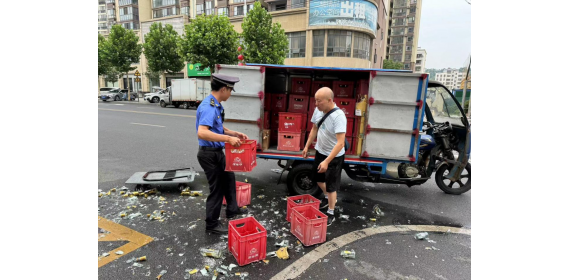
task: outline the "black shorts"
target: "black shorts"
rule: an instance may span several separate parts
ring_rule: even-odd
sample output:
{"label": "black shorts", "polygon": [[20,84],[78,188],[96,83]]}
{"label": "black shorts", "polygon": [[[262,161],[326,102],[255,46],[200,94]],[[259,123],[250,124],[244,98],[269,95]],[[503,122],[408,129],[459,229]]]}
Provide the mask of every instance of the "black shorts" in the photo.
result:
{"label": "black shorts", "polygon": [[324,173],[318,173],[317,169],[319,164],[328,157],[322,154],[320,154],[317,150],[313,164],[312,170],[313,180],[315,182],[325,182],[327,192],[334,192],[338,190],[340,186],[342,169],[344,160],[344,155],[335,158],[329,163],[327,171]]}

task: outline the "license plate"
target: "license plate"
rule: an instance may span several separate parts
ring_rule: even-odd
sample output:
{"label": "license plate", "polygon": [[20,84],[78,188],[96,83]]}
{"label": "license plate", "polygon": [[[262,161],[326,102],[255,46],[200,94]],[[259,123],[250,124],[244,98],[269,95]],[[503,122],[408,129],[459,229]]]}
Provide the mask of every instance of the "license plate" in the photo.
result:
{"label": "license plate", "polygon": [[101,99],[107,99],[107,97],[101,97]]}

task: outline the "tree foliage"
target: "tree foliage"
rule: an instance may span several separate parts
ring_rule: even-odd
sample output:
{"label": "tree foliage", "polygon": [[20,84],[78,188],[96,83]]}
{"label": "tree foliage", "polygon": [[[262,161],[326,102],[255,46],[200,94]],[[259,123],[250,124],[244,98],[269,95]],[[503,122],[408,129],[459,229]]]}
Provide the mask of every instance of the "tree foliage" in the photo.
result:
{"label": "tree foliage", "polygon": [[108,60],[106,53],[106,44],[107,42],[105,38],[100,34],[98,34],[98,75],[100,76],[106,74],[110,66]]}
{"label": "tree foliage", "polygon": [[[110,65],[116,69],[120,73],[128,74],[129,71],[136,69],[136,67],[132,67],[131,65],[140,61],[140,56],[142,52],[142,44],[138,43],[139,38],[136,35],[133,30],[127,30],[120,25],[113,25],[109,35],[107,44],[106,45],[106,53],[108,57]],[[130,94],[130,90],[129,83],[126,84]]]}
{"label": "tree foliage", "polygon": [[243,33],[242,33],[244,48],[245,62],[269,64],[283,64],[288,48],[288,40],[283,29],[279,23],[272,23],[272,16],[266,10],[262,8],[260,2],[255,2],[253,9],[249,11],[242,25]]}
{"label": "tree foliage", "polygon": [[144,49],[143,51],[148,62],[148,65],[150,72],[166,72],[172,74],[178,72],[183,69],[184,63],[177,51],[177,44],[180,39],[180,37],[170,24],[166,24],[163,28],[162,23],[155,23],[150,26],[150,31],[144,37],[145,42],[143,45]]}
{"label": "tree foliage", "polygon": [[238,35],[227,17],[223,16],[213,15],[208,16],[200,15],[189,24],[185,26],[185,33],[179,42],[178,47],[179,55],[189,63],[201,63],[204,68],[209,67],[214,70],[215,64],[237,64],[237,41]]}
{"label": "tree foliage", "polygon": [[391,60],[384,60],[383,65],[383,69],[392,69],[399,70],[403,69],[403,65],[404,66],[402,62],[398,62]]}

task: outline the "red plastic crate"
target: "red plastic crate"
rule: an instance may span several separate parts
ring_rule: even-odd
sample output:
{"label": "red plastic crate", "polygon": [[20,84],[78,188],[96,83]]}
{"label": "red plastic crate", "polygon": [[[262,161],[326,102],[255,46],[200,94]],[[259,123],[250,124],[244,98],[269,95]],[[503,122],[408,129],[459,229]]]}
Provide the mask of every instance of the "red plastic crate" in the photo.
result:
{"label": "red plastic crate", "polygon": [[306,114],[308,109],[309,101],[309,96],[303,95],[297,95],[291,94],[290,96],[289,94],[288,108],[288,112],[293,112],[302,113]]}
{"label": "red plastic crate", "polygon": [[307,136],[310,132],[312,128],[313,124],[311,121],[312,115],[312,113],[308,113],[306,118],[307,120],[305,128],[306,128],[307,134]]}
{"label": "red plastic crate", "polygon": [[347,117],[347,124],[345,137],[349,137],[353,136],[354,130],[354,126],[355,118],[351,117]]}
{"label": "red plastic crate", "polygon": [[[238,206],[238,207],[242,207],[250,204],[251,202],[251,184],[242,182],[236,181],[236,198]],[[225,197],[223,199],[223,205],[227,204]]]}
{"label": "red plastic crate", "polygon": [[271,95],[273,94],[269,93],[265,93],[264,100],[264,110],[267,111],[271,110]]}
{"label": "red plastic crate", "polygon": [[269,111],[264,111],[264,124],[263,128],[265,129],[269,129],[271,127],[271,123],[270,119],[272,118],[270,118],[271,112]]}
{"label": "red plastic crate", "polygon": [[333,91],[336,102],[336,97],[345,98],[353,98],[354,94],[354,82],[350,81],[333,81]]}
{"label": "red plastic crate", "polygon": [[309,95],[311,91],[311,78],[291,78],[292,82],[291,83],[291,94],[305,95]]}
{"label": "red plastic crate", "polygon": [[364,95],[368,95],[369,87],[369,80],[367,79],[362,79],[357,81],[355,87],[357,100],[361,100]]}
{"label": "red plastic crate", "polygon": [[316,80],[312,82],[311,92],[312,92],[311,96],[315,97],[314,96],[318,90],[319,89],[323,87],[328,87],[332,89],[332,82],[330,81],[320,81]]}
{"label": "red plastic crate", "polygon": [[305,114],[299,113],[279,112],[279,132],[301,133],[306,127],[306,118],[307,118]]}
{"label": "red plastic crate", "polygon": [[305,246],[310,246],[316,244],[326,242],[327,222],[327,216],[321,212],[315,207],[311,205],[304,205],[292,208],[291,227],[291,233],[297,237]]}
{"label": "red plastic crate", "polygon": [[313,206],[317,208],[317,210],[320,204],[320,200],[310,195],[306,194],[305,195],[291,196],[287,198],[287,212],[286,219],[289,223],[291,221],[292,213],[292,208],[299,206],[306,205]]}
{"label": "red plastic crate", "polygon": [[308,114],[311,118],[313,114],[316,107],[315,101],[316,102],[314,97],[311,97],[309,100],[309,109]]}
{"label": "red plastic crate", "polygon": [[305,132],[301,133],[279,132],[278,133],[278,145],[277,150],[286,151],[295,151],[297,152],[301,150],[302,141],[303,141],[305,134]]}
{"label": "red plastic crate", "polygon": [[347,118],[350,117],[355,117],[355,108],[356,102],[354,99],[350,98],[334,98],[334,101],[339,108],[344,112]]}
{"label": "red plastic crate", "polygon": [[287,110],[287,103],[288,99],[286,94],[271,94],[271,111],[274,112],[286,112]]}
{"label": "red plastic crate", "polygon": [[249,172],[253,170],[257,165],[256,158],[257,140],[243,140],[240,147],[234,147],[228,143],[225,143],[225,147],[226,165],[225,171],[244,172]]}
{"label": "red plastic crate", "polygon": [[253,217],[245,217],[247,218],[238,219],[229,221],[228,248],[237,261],[239,266],[243,266],[253,262],[259,261],[265,259],[266,255],[267,237],[267,233],[264,227]]}
{"label": "red plastic crate", "polygon": [[273,128],[278,129],[279,127],[279,112],[272,112],[268,115],[270,115],[270,128],[273,129]]}

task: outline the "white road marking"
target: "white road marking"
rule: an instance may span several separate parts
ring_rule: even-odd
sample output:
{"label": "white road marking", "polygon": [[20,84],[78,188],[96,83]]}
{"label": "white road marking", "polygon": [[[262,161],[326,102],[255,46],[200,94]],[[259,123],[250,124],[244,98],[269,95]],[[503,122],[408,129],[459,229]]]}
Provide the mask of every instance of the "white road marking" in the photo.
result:
{"label": "white road marking", "polygon": [[123,104],[113,104],[111,105],[124,106],[124,104]]}
{"label": "white road marking", "polygon": [[159,127],[166,127],[164,126],[157,125],[147,124],[135,123],[131,123],[131,124],[138,125],[150,126]]}
{"label": "white road marking", "polygon": [[313,263],[317,262],[330,253],[340,249],[349,244],[360,239],[372,236],[376,234],[394,232],[421,231],[450,233],[471,235],[471,229],[444,226],[422,225],[407,225],[405,226],[384,226],[373,228],[368,228],[351,232],[336,238],[321,245],[299,259],[271,278],[271,280],[280,280],[293,279],[297,277],[310,267]]}
{"label": "white road marking", "polygon": [[141,108],[150,109],[154,109],[156,108],[144,107],[135,107],[137,108]]}
{"label": "white road marking", "polygon": [[146,114],[162,115],[167,116],[173,116],[191,118],[196,118],[196,116],[192,115],[186,115],[172,114],[158,113],[152,112],[134,111],[127,110],[111,109],[98,108],[98,110],[110,111],[123,112],[135,113]]}

